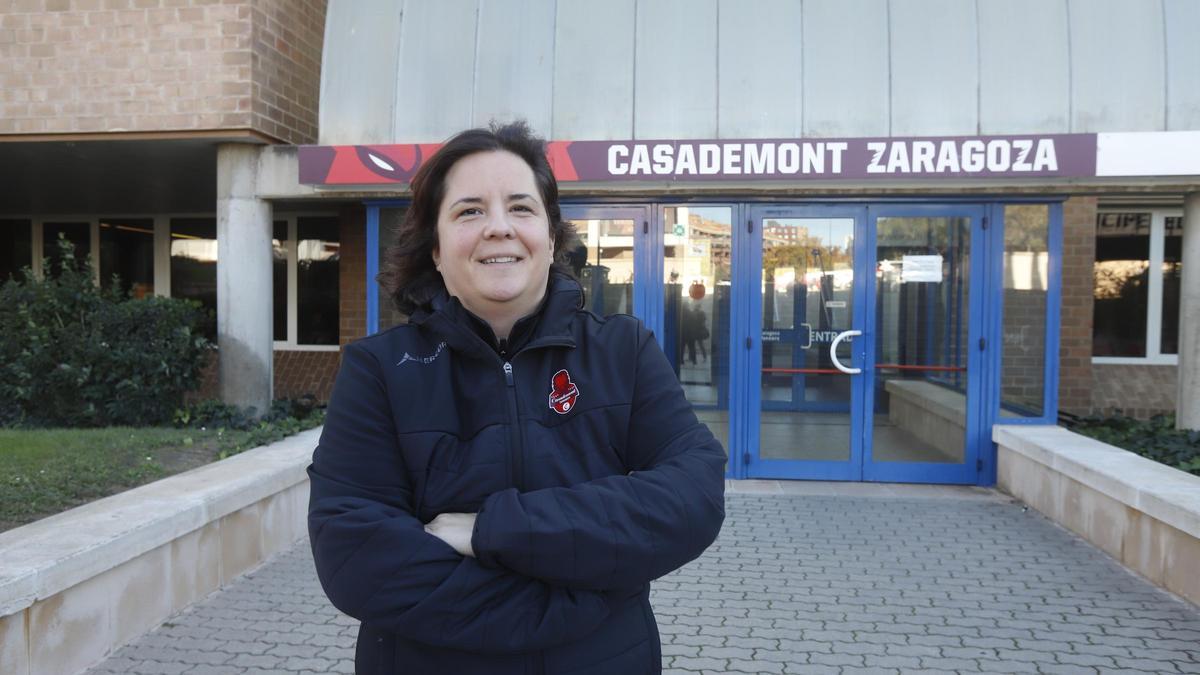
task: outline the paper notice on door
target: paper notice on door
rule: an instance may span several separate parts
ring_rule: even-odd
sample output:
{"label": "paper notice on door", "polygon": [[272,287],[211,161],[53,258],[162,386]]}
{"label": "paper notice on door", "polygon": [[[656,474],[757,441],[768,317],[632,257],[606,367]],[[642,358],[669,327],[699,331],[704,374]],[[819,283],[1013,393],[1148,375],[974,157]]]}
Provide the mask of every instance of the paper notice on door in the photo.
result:
{"label": "paper notice on door", "polygon": [[904,255],[902,263],[901,283],[914,282],[931,282],[938,283],[942,282],[943,257],[939,255]]}

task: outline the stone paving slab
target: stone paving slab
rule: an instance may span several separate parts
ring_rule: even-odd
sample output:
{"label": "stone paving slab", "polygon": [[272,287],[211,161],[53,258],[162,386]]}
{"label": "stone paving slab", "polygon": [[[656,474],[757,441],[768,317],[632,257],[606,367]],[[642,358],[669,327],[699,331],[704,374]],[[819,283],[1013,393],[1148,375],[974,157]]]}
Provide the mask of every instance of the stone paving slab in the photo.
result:
{"label": "stone paving slab", "polygon": [[[937,490],[891,486],[884,490],[856,489],[857,495],[736,490],[727,496],[727,520],[718,541],[700,559],[655,583],[651,598],[662,632],[664,674],[708,673],[1200,673],[1200,609],[1144,581],[1083,540],[1000,494],[977,489]],[[330,607],[317,582],[306,541],[113,654],[88,673],[203,674],[352,673],[356,622]]]}

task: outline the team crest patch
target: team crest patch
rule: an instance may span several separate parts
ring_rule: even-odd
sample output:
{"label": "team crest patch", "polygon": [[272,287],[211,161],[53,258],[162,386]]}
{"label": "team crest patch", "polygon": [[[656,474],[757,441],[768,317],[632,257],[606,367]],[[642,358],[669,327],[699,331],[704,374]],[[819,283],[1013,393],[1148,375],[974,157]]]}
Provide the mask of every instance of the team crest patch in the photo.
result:
{"label": "team crest patch", "polygon": [[559,414],[566,414],[575,407],[579,394],[578,388],[571,378],[567,370],[561,369],[554,374],[551,383],[552,387],[549,397],[549,407]]}

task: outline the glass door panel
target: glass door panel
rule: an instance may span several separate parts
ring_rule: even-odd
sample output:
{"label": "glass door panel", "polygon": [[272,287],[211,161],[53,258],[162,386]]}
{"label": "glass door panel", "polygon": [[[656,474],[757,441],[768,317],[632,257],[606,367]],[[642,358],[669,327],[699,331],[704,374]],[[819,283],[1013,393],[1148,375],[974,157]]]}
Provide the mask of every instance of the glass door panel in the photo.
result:
{"label": "glass door panel", "polygon": [[[855,281],[866,276],[854,269],[865,223],[864,207],[764,207],[752,209],[750,313],[750,432],[752,452],[746,474],[751,477],[774,477],[831,480],[856,480],[861,477],[862,409],[864,341],[850,332],[863,330],[862,288],[855,288]],[[830,348],[840,343],[835,355]]]}
{"label": "glass door panel", "polygon": [[970,258],[970,219],[957,217],[923,217],[889,218],[877,218],[876,246],[877,260],[875,303],[876,325],[874,423],[871,454],[875,462],[914,462],[958,464],[965,463],[968,370],[967,364]]}
{"label": "glass door panel", "polygon": [[570,257],[570,263],[584,290],[585,307],[601,316],[617,313],[633,314],[634,254],[634,244],[635,232],[640,223],[632,218],[568,218],[567,222],[575,227],[581,243]]}
{"label": "glass door panel", "polygon": [[867,443],[863,473],[865,480],[940,483],[976,483],[979,473],[981,371],[986,345],[982,340],[984,264],[987,242],[984,231],[982,206],[882,206],[873,219],[875,281],[868,289],[869,360],[873,376],[865,393]]}
{"label": "glass door panel", "polygon": [[662,215],[664,260],[663,269],[663,338],[664,350],[700,420],[706,423],[728,452],[729,444],[729,337],[730,333],[732,234],[733,208],[724,206],[672,206],[663,208]]}

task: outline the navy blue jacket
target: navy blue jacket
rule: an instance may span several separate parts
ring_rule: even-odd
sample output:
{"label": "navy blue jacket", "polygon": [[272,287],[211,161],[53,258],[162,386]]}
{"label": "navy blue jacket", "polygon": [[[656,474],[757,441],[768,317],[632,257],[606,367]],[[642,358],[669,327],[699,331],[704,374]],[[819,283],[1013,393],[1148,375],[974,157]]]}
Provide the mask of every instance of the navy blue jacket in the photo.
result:
{"label": "navy blue jacket", "polygon": [[[651,334],[634,318],[622,315],[600,318],[584,310],[578,282],[555,275],[540,312],[517,323],[509,344],[498,345],[490,331],[455,300],[444,296],[408,323],[346,346],[312,466],[309,529],[318,576],[333,605],[361,622],[356,659],[357,673],[455,673],[587,675],[660,673],[659,636],[648,599],[649,582],[696,558],[716,537],[724,517],[724,451],[687,403],[673,370]],[[478,513],[472,543],[476,558],[464,557],[422,527],[444,512]]]}

